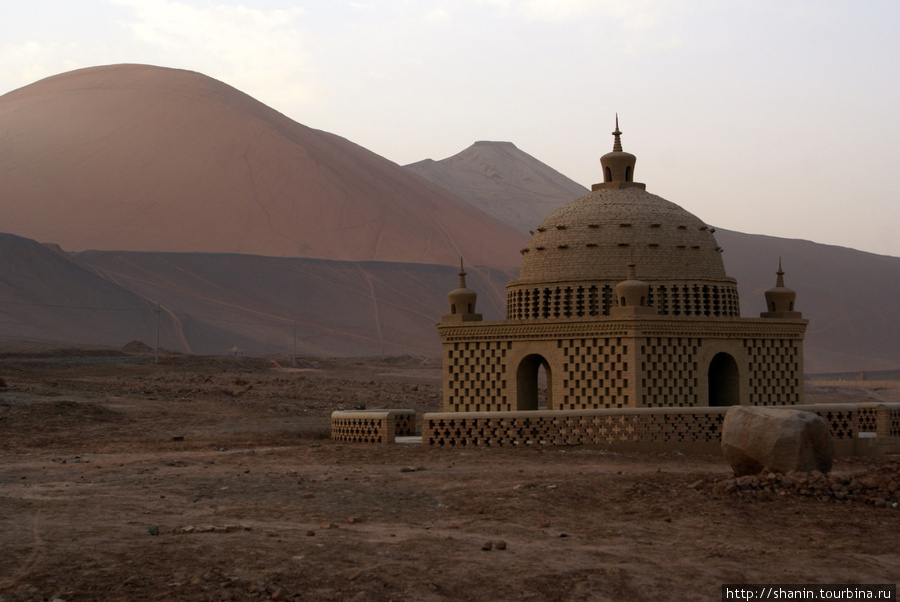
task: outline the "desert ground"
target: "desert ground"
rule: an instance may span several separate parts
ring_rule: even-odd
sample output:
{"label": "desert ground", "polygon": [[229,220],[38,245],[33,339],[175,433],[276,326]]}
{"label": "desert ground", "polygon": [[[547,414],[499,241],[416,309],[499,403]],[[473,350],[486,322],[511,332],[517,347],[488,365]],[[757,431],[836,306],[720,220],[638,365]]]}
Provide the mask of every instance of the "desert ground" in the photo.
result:
{"label": "desert ground", "polygon": [[[735,481],[722,457],[609,452],[595,447],[461,448],[334,443],[329,440],[329,414],[336,409],[392,407],[434,412],[440,405],[440,361],[413,357],[346,359],[236,358],[154,357],[71,350],[63,353],[6,353],[0,363],[0,601],[67,600],[720,600],[723,583],[898,583],[900,571],[900,457],[837,459],[833,470],[847,483],[867,483],[882,493],[839,495],[825,487],[787,488],[774,474],[751,483]],[[807,401],[899,400],[898,390],[810,389]]]}

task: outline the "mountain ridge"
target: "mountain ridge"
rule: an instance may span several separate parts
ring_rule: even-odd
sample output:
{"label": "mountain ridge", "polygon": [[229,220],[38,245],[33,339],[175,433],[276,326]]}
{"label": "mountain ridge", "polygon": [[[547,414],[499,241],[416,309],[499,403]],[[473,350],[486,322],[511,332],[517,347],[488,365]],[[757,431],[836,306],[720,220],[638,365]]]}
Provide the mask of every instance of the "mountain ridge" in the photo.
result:
{"label": "mountain ridge", "polygon": [[456,154],[438,161],[428,159],[406,165],[405,168],[450,191],[460,198],[522,232],[527,233],[558,206],[586,194],[587,189],[507,141],[478,141]]}

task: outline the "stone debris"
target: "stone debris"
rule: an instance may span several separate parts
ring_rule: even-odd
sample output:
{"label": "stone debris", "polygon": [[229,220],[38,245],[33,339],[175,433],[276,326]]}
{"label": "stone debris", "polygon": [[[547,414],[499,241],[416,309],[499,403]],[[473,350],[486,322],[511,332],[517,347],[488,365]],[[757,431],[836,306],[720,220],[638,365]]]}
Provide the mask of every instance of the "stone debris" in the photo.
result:
{"label": "stone debris", "polygon": [[837,473],[826,474],[816,471],[810,473],[800,472],[781,473],[767,470],[758,475],[747,475],[731,478],[704,480],[701,485],[692,488],[718,495],[737,495],[749,501],[770,501],[777,496],[796,496],[816,499],[822,502],[841,503],[861,503],[880,508],[900,508],[900,463],[893,463],[882,467],[848,475]]}
{"label": "stone debris", "polygon": [[483,544],[481,548],[482,551],[490,551],[493,547],[493,542],[489,541]]}
{"label": "stone debris", "polygon": [[504,540],[499,540],[495,542],[494,543],[494,548],[498,550],[506,550],[507,548],[507,542]]}
{"label": "stone debris", "polygon": [[240,524],[228,524],[230,525],[200,526],[187,526],[178,528],[174,530],[174,533],[186,534],[205,533],[230,533],[238,531],[248,531],[252,530],[252,527]]}

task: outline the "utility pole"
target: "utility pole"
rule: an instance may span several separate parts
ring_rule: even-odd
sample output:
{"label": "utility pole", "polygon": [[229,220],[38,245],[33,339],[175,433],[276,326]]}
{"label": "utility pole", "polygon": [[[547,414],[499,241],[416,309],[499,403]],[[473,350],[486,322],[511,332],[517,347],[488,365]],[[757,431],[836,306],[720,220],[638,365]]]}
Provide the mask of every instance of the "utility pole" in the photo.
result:
{"label": "utility pole", "polygon": [[156,315],[156,335],[155,358],[155,364],[159,365],[159,350],[160,328],[160,315],[161,311],[160,307],[160,303],[158,301],[157,306],[155,311]]}
{"label": "utility pole", "polygon": [[292,368],[296,368],[296,323],[294,320],[293,325],[293,337],[292,358]]}

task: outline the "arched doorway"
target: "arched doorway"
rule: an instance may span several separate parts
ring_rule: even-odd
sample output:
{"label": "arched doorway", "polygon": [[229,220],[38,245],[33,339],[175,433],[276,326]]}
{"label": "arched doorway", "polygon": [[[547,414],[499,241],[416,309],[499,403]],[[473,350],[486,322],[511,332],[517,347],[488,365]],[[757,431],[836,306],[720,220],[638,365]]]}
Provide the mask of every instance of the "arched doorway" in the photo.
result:
{"label": "arched doorway", "polygon": [[728,406],[740,404],[740,387],[738,366],[734,358],[726,353],[718,353],[713,357],[708,370],[709,406]]}
{"label": "arched doorway", "polygon": [[520,363],[517,370],[517,382],[516,410],[522,410],[553,409],[552,394],[552,375],[549,363],[544,357],[538,354],[532,354],[525,357]]}

